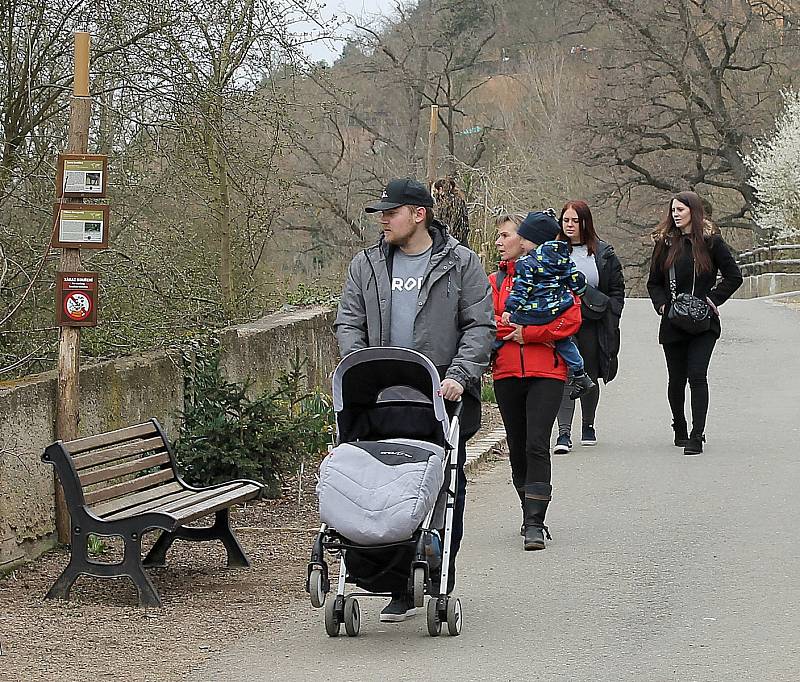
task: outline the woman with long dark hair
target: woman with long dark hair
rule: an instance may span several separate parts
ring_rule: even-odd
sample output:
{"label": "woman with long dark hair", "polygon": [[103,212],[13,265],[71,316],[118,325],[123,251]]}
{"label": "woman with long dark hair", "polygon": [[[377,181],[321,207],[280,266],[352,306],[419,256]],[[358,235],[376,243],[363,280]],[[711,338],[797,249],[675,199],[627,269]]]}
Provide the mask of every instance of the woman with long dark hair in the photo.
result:
{"label": "woman with long dark hair", "polygon": [[[611,245],[599,239],[595,229],[592,214],[586,202],[579,200],[569,200],[562,208],[559,221],[561,227],[560,238],[571,243],[571,260],[586,279],[588,287],[582,302],[582,323],[575,339],[585,364],[585,371],[596,385],[580,397],[582,425],[580,443],[585,446],[594,446],[597,442],[595,418],[600,395],[599,377],[607,384],[616,376],[618,364],[617,357],[620,343],[619,324],[624,304],[625,288],[622,266]],[[567,454],[572,448],[572,424],[576,402],[565,392],[558,415],[558,435],[553,454]]]}
{"label": "woman with long dark hair", "polygon": [[[673,418],[674,444],[684,448],[684,455],[702,454],[709,401],[707,371],[715,344],[721,333],[718,308],[742,285],[742,276],[729,248],[720,235],[712,233],[706,226],[702,201],[696,193],[687,191],[676,194],[671,200],[665,218],[659,223],[647,287],[655,310],[660,314],[659,343],[663,346],[668,372],[668,398]],[[711,311],[710,329],[693,335],[670,322],[668,313],[674,298],[671,285],[673,278],[675,294],[690,293],[709,304]],[[689,433],[684,407],[687,381],[690,388],[692,427]]]}

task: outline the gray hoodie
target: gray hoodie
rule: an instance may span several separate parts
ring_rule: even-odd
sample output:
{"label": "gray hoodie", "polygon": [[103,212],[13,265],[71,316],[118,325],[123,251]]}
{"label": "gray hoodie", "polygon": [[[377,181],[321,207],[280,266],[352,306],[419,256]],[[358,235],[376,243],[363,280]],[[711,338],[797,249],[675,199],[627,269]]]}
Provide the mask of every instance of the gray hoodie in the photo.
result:
{"label": "gray hoodie", "polygon": [[[492,345],[496,334],[491,287],[477,255],[447,234],[443,226],[435,220],[430,230],[433,242],[431,259],[419,294],[413,334],[414,349],[426,355],[440,370],[444,377],[454,379],[472,393],[479,395],[480,376],[488,365]],[[390,284],[392,247],[381,238],[378,243],[358,253],[351,262],[339,305],[334,327],[341,355],[369,346],[388,345],[389,338],[391,295]]]}

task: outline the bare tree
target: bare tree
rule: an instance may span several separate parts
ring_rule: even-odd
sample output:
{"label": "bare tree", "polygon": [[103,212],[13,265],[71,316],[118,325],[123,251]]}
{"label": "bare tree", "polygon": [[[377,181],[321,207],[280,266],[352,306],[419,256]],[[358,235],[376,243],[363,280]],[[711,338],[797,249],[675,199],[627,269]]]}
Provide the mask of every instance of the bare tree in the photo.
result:
{"label": "bare tree", "polygon": [[714,211],[720,226],[749,228],[754,194],[742,156],[753,136],[758,134],[779,104],[777,95],[782,83],[787,83],[794,66],[794,38],[774,22],[775,3],[740,0],[667,0],[663,3],[622,0],[590,0],[596,26],[587,36],[598,71],[592,89],[594,96],[586,108],[586,126],[589,136],[589,161],[601,173],[605,173],[621,216],[635,224],[642,202],[652,202],[652,196],[691,188],[718,199],[724,211]]}

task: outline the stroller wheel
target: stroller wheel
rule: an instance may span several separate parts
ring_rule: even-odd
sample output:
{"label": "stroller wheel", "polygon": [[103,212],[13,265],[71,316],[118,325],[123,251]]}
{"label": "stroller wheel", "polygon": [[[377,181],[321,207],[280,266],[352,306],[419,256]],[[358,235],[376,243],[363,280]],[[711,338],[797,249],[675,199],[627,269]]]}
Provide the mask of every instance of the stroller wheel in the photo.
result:
{"label": "stroller wheel", "polygon": [[337,602],[340,602],[338,597],[335,599],[328,600],[325,605],[325,625],[326,633],[331,637],[337,637],[339,634],[341,622],[336,609]]}
{"label": "stroller wheel", "polygon": [[440,636],[442,624],[437,606],[438,599],[432,598],[428,600],[427,611],[427,626],[429,635],[433,637]]}
{"label": "stroller wheel", "polygon": [[319,608],[323,606],[326,600],[326,594],[323,590],[323,580],[322,569],[316,568],[310,571],[308,589],[310,596],[311,603],[314,608]]}
{"label": "stroller wheel", "polygon": [[346,632],[349,637],[354,637],[358,636],[360,629],[360,610],[358,602],[354,597],[349,597],[345,599],[344,610],[344,623]]}
{"label": "stroller wheel", "polygon": [[460,599],[456,598],[448,598],[446,614],[449,635],[456,636],[460,635],[462,627],[462,611]]}
{"label": "stroller wheel", "polygon": [[422,567],[416,567],[413,572],[413,596],[414,606],[418,608],[424,606],[425,586],[425,569]]}

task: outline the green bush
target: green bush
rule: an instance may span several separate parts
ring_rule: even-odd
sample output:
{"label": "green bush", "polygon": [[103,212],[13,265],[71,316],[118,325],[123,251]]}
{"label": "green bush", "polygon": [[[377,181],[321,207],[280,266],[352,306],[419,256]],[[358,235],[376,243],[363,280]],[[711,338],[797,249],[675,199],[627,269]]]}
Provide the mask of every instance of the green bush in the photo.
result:
{"label": "green bush", "polygon": [[196,343],[183,355],[186,364],[185,407],[179,438],[175,445],[176,456],[187,480],[195,485],[209,485],[239,478],[253,479],[265,485],[267,497],[279,497],[281,480],[296,469],[304,459],[316,457],[330,441],[334,420],[330,397],[303,388],[305,361],[296,356],[288,372],[277,379],[274,389],[250,398],[250,384],[240,385],[225,379],[220,372],[218,345],[214,342],[204,344]]}
{"label": "green bush", "polygon": [[481,401],[484,403],[497,403],[494,390],[494,386],[492,378],[490,374],[483,374],[481,381]]}

